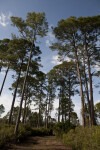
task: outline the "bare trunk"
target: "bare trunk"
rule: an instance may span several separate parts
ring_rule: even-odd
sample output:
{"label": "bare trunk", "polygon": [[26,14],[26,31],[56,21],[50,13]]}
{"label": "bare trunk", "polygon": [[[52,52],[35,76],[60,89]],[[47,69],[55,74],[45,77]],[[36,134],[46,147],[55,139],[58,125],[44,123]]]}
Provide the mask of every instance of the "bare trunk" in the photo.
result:
{"label": "bare trunk", "polygon": [[[50,96],[49,98],[48,107],[48,111],[47,122],[50,123]],[[48,119],[48,117],[49,117],[49,118]]]}
{"label": "bare trunk", "polygon": [[45,126],[47,129],[48,125],[48,120],[47,107],[47,102],[46,104],[46,108],[45,121]]}
{"label": "bare trunk", "polygon": [[18,114],[18,116],[15,128],[14,134],[17,134],[20,120],[22,108],[22,106],[24,94],[26,82],[27,77],[29,69],[31,59],[32,55],[32,51],[34,44],[33,42],[32,45],[30,52],[29,60],[28,61],[26,73],[23,85],[21,97],[20,106]]}
{"label": "bare trunk", "polygon": [[[60,113],[61,109],[60,111],[61,105],[61,98],[59,96],[59,101],[58,114],[58,122],[60,122]],[[61,94],[61,88],[60,90],[60,96]]]}
{"label": "bare trunk", "polygon": [[80,73],[79,62],[77,54],[77,51],[75,49],[75,55],[76,59],[77,67],[78,76],[80,84],[81,98],[82,112],[82,126],[85,127],[85,119],[84,106],[84,98],[83,89],[81,75]]}
{"label": "bare trunk", "polygon": [[60,122],[60,99],[59,97],[59,102],[58,113],[58,122]]}
{"label": "bare trunk", "polygon": [[21,73],[21,71],[23,63],[23,59],[22,58],[22,62],[20,67],[18,76],[16,86],[14,93],[14,94],[11,107],[9,118],[9,125],[11,123],[11,119],[13,110],[16,97],[17,91],[18,86]]}
{"label": "bare trunk", "polygon": [[65,123],[66,121],[66,111],[65,113]]}
{"label": "bare trunk", "polygon": [[88,68],[89,66],[88,70],[89,76],[89,80],[90,92],[90,96],[91,110],[91,125],[94,125],[94,107],[93,98],[93,94],[92,81],[92,77],[90,69],[90,65],[88,63]]}
{"label": "bare trunk", "polygon": [[85,83],[86,91],[88,105],[89,118],[89,122],[91,126],[91,108],[90,104],[89,95],[88,85],[87,76],[85,70],[85,60],[83,55],[84,70]]}
{"label": "bare trunk", "polygon": [[6,71],[6,73],[2,84],[0,92],[0,96],[1,96],[2,92],[6,79],[9,69],[9,66]]}
{"label": "bare trunk", "polygon": [[63,112],[62,115],[62,122],[64,122]]}
{"label": "bare trunk", "polygon": [[89,80],[90,92],[90,96],[91,110],[91,125],[94,125],[95,124],[94,113],[94,108],[93,97],[93,93],[92,82],[92,78],[90,65],[90,61],[88,52],[87,47],[86,38],[86,34],[84,35],[85,45],[85,49],[87,57],[87,64],[88,68]]}
{"label": "bare trunk", "polygon": [[68,119],[70,124],[70,116],[71,110],[70,112],[71,106],[71,102],[70,89],[70,83],[71,85],[70,80],[70,75],[69,78],[69,103],[68,108],[69,106],[69,110]]}
{"label": "bare trunk", "polygon": [[40,127],[40,107],[39,105],[39,109],[38,118],[38,127]]}
{"label": "bare trunk", "polygon": [[42,99],[41,95],[42,91],[42,86],[41,84],[40,95],[39,108],[38,121],[38,127],[42,126],[41,125],[41,103]]}
{"label": "bare trunk", "polygon": [[26,108],[27,96],[26,96],[24,105],[23,118],[22,123],[25,124],[26,122],[25,117],[26,119],[25,115],[26,117]]}

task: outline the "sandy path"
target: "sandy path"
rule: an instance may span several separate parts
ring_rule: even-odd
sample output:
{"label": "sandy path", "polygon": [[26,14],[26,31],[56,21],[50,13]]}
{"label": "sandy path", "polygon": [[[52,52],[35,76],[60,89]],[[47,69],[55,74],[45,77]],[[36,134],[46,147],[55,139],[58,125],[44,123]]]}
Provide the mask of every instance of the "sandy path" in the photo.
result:
{"label": "sandy path", "polygon": [[62,142],[58,140],[57,140],[55,136],[47,136],[41,137],[38,136],[34,137],[29,137],[26,142],[20,144],[14,145],[16,144],[12,145],[11,146],[8,150],[71,150],[70,148],[66,148]]}

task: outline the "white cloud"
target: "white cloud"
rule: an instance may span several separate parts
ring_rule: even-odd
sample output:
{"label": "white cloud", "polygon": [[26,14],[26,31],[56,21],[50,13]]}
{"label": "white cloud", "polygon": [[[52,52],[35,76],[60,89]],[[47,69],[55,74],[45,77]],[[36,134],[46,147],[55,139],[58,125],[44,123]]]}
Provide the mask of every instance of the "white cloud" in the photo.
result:
{"label": "white cloud", "polygon": [[63,62],[59,61],[59,57],[60,56],[56,55],[52,57],[52,59],[51,63],[55,65],[61,64]]}
{"label": "white cloud", "polygon": [[96,71],[100,71],[100,63],[99,63],[95,65],[94,64],[94,68]]}
{"label": "white cloud", "polygon": [[75,104],[74,110],[77,114],[79,118],[80,118],[81,113],[80,115],[81,109],[81,104],[79,103],[80,104]]}
{"label": "white cloud", "polygon": [[7,18],[8,18],[9,20],[12,15],[11,11],[10,13],[9,11]]}
{"label": "white cloud", "polygon": [[[7,94],[3,94],[0,98],[0,105],[3,104],[5,108],[5,113],[2,114],[2,116],[6,115],[9,110],[10,110],[12,102],[12,96]],[[18,101],[18,97],[15,102],[15,106],[19,105]]]}
{"label": "white cloud", "polygon": [[47,48],[49,45],[50,47],[52,43],[55,39],[55,35],[52,33],[51,28],[52,25],[50,25],[49,28],[50,30],[47,34],[46,40],[46,44]]}
{"label": "white cloud", "polygon": [[[66,56],[64,59],[64,61],[70,62],[71,60],[72,59]],[[73,61],[74,61],[74,60],[73,59]]]}
{"label": "white cloud", "polygon": [[53,29],[51,28],[55,25],[51,24],[49,25],[49,29]]}
{"label": "white cloud", "polygon": [[98,99],[94,101],[94,106],[95,104],[100,102],[100,99]]}
{"label": "white cloud", "polygon": [[58,117],[56,115],[57,111],[57,109],[59,106],[59,99],[56,98],[54,101],[53,107],[54,105],[54,109],[51,113],[51,115],[54,119],[56,117],[57,120]]}
{"label": "white cloud", "polygon": [[3,77],[5,74],[5,72],[0,72],[0,73]]}
{"label": "white cloud", "polygon": [[9,23],[10,18],[12,15],[12,13],[10,12],[7,14],[1,13],[0,16],[0,25],[4,27],[6,27]]}
{"label": "white cloud", "polygon": [[49,39],[51,40],[49,41],[54,41],[55,39],[55,37],[53,33],[52,32],[48,32],[48,34],[47,34]]}
{"label": "white cloud", "polygon": [[[52,61],[51,62],[52,64],[57,65],[61,64],[61,63],[63,63],[63,61],[67,61],[67,62],[70,62],[72,60],[66,56],[66,57],[62,58],[59,55],[52,56]],[[63,61],[62,60],[63,60]]]}
{"label": "white cloud", "polygon": [[46,46],[50,46],[51,45],[49,40],[47,38],[46,42]]}

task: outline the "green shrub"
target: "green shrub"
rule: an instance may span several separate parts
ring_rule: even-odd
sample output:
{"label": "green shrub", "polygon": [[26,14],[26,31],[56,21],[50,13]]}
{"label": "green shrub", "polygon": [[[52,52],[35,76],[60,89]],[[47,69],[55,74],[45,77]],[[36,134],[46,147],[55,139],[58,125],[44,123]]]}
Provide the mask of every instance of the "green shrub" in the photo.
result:
{"label": "green shrub", "polygon": [[13,135],[14,131],[14,127],[12,124],[11,126],[7,125],[1,125],[0,128],[0,149],[2,147],[8,142],[14,139],[14,133]]}
{"label": "green shrub", "polygon": [[74,128],[76,127],[67,121],[64,123],[60,122],[56,123],[54,127],[54,131],[57,137],[62,138],[63,134],[66,133],[72,129],[76,129]]}
{"label": "green shrub", "polygon": [[20,125],[19,128],[18,132],[16,136],[16,140],[17,142],[21,142],[27,138],[29,136],[30,136],[32,131],[30,130],[32,130],[30,126],[24,125]]}
{"label": "green shrub", "polygon": [[52,133],[52,129],[48,129],[41,127],[43,128],[32,128],[31,133],[32,131],[32,136],[46,136],[54,134]]}
{"label": "green shrub", "polygon": [[29,125],[31,124],[25,124],[27,125],[20,124],[18,132],[16,136],[14,134],[14,130],[15,126],[13,125],[8,126],[10,125],[1,125],[0,128],[0,150],[4,145],[8,145],[6,144],[10,142],[12,141],[12,142],[16,141],[17,142],[21,142],[25,140],[28,136],[39,136],[52,135],[52,131],[51,129],[41,128],[33,128]]}
{"label": "green shrub", "polygon": [[88,127],[84,128],[80,127],[78,127],[74,130],[70,130],[67,134],[63,134],[63,141],[67,146],[71,146],[73,149],[74,150],[100,150],[100,126],[95,126],[90,128]]}

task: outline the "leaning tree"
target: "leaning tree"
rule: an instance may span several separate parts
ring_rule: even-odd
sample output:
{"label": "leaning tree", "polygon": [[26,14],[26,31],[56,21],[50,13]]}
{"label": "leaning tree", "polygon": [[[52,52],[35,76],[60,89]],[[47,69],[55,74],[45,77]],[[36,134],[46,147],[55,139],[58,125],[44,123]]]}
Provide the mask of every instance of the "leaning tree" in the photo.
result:
{"label": "leaning tree", "polygon": [[46,20],[45,13],[37,13],[33,12],[31,13],[27,13],[27,16],[25,20],[21,19],[23,18],[17,17],[11,17],[12,24],[17,27],[22,37],[28,40],[32,43],[31,45],[29,57],[27,65],[26,74],[24,80],[22,91],[21,99],[20,104],[20,108],[19,110],[17,122],[16,121],[15,134],[16,134],[18,130],[20,118],[21,110],[22,110],[22,106],[24,94],[26,81],[28,73],[31,60],[32,54],[32,53],[36,51],[35,41],[36,41],[38,37],[42,37],[46,35],[48,28],[48,24]]}

